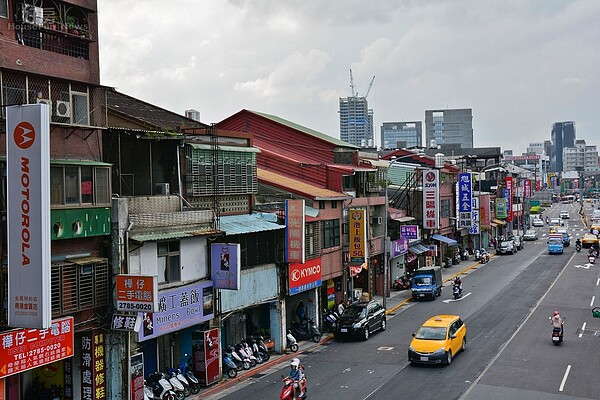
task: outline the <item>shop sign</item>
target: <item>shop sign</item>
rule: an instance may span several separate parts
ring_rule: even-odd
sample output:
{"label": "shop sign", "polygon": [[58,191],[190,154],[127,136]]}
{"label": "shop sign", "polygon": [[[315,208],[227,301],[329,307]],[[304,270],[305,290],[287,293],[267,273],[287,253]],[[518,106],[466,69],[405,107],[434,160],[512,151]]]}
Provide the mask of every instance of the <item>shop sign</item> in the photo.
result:
{"label": "shop sign", "polygon": [[81,337],[81,400],[99,400],[106,399],[106,376],[105,353],[104,333],[95,330],[84,332]]}
{"label": "shop sign", "polygon": [[472,198],[471,225],[469,228],[469,234],[476,235],[480,234],[480,227],[479,200],[477,197],[473,197],[475,198]]}
{"label": "shop sign", "polygon": [[157,297],[158,289],[157,276],[128,275],[120,274],[116,276],[116,295],[117,311],[146,312],[155,312],[158,308]]}
{"label": "shop sign", "polygon": [[505,179],[505,183],[504,196],[507,202],[507,215],[505,219],[508,221],[512,221],[513,217],[512,196],[513,198],[513,178],[511,177],[506,177]]}
{"label": "shop sign", "polygon": [[426,229],[439,229],[439,170],[423,170],[423,227]]}
{"label": "shop sign", "polygon": [[350,209],[349,212],[350,226],[350,230],[349,234],[350,238],[349,250],[350,254],[350,263],[364,263],[366,260],[366,233],[365,210],[361,209]]}
{"label": "shop sign", "polygon": [[495,214],[496,218],[503,219],[507,218],[507,208],[506,199],[504,198],[497,198],[495,202]]}
{"label": "shop sign", "polygon": [[144,372],[143,353],[138,353],[131,356],[130,359],[130,378],[132,394],[131,399],[134,400],[144,400]]}
{"label": "shop sign", "polygon": [[73,400],[73,374],[72,359],[67,359],[63,361],[64,371],[64,400]]}
{"label": "shop sign", "polygon": [[72,317],[54,320],[48,329],[22,329],[10,331],[0,334],[0,378],[19,373],[64,359],[72,356],[74,352],[74,326]]}
{"label": "shop sign", "polygon": [[42,330],[49,328],[51,323],[50,254],[50,178],[49,109],[47,105],[35,104],[36,105],[12,106],[6,108],[6,144],[7,214],[8,268],[8,285],[10,292],[8,299],[8,325],[13,327],[36,328]]}
{"label": "shop sign", "polygon": [[202,332],[202,343],[197,343],[194,350],[193,356],[194,370],[201,385],[206,386],[216,382],[221,378],[220,369],[220,347],[219,329],[215,328]]}
{"label": "shop sign", "polygon": [[472,222],[472,218],[471,214],[472,208],[472,188],[471,173],[460,173],[459,176],[458,188],[459,198],[459,229],[465,228],[471,226]]}
{"label": "shop sign", "polygon": [[212,281],[203,281],[196,283],[159,292],[158,301],[158,311],[154,313],[141,313],[142,321],[142,327],[138,334],[138,341],[142,341],[156,337],[210,320],[214,317],[213,304],[213,285]]}
{"label": "shop sign", "polygon": [[241,255],[241,249],[240,244],[218,243],[211,243],[211,276],[215,289],[240,290],[240,277]]}
{"label": "shop sign", "polygon": [[392,241],[391,244],[391,253],[389,257],[394,258],[407,253],[408,251],[408,239],[404,238],[401,237],[400,239]]}
{"label": "shop sign", "polygon": [[531,196],[532,181],[528,179],[525,179],[524,182],[524,197],[525,199],[529,199]]}
{"label": "shop sign", "polygon": [[363,265],[354,266],[350,265],[349,268],[351,278],[352,277],[359,275],[363,268]]}
{"label": "shop sign", "polygon": [[415,254],[409,253],[406,256],[406,263],[410,263],[416,260],[419,257]]}
{"label": "shop sign", "polygon": [[286,246],[285,250],[286,260],[289,263],[305,263],[305,209],[304,200],[293,200],[287,199],[285,208],[286,230]]}
{"label": "shop sign", "polygon": [[112,330],[119,330],[133,332],[139,332],[141,325],[142,319],[139,314],[134,315],[132,314],[113,314],[111,326]]}
{"label": "shop sign", "polygon": [[419,229],[418,225],[401,225],[400,228],[400,237],[403,238],[410,240],[414,240],[419,239]]}
{"label": "shop sign", "polygon": [[322,285],[321,258],[317,258],[311,259],[302,264],[289,264],[289,275],[288,279],[289,285],[289,294],[292,295],[318,287]]}

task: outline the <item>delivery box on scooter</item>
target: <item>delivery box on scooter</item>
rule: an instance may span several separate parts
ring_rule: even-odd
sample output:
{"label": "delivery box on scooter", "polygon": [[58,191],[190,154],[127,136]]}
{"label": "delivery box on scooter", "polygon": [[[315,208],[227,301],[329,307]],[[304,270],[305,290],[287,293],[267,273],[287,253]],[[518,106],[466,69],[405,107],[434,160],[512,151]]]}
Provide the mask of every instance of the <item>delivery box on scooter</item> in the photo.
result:
{"label": "delivery box on scooter", "polygon": [[435,301],[435,297],[441,295],[442,286],[443,284],[441,267],[437,266],[432,267],[427,267],[418,269],[414,271],[412,283],[412,297],[416,300],[428,297]]}

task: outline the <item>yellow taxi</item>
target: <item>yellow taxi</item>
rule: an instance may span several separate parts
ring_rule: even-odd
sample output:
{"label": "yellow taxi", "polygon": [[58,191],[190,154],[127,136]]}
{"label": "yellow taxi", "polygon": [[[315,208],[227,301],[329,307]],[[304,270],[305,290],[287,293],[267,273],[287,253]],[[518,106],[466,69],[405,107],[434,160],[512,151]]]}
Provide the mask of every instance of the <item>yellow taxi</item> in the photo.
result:
{"label": "yellow taxi", "polygon": [[428,363],[433,364],[444,363],[448,365],[452,363],[452,358],[461,350],[466,350],[466,325],[459,316],[442,314],[432,317],[425,322],[413,336],[408,352],[408,359],[411,364],[420,363]]}
{"label": "yellow taxi", "polygon": [[600,224],[595,223],[591,225],[590,229],[590,233],[594,234],[595,235],[599,235],[600,233]]}
{"label": "yellow taxi", "polygon": [[583,249],[584,248],[591,248],[594,243],[598,244],[599,240],[597,236],[591,233],[585,233],[581,241]]}

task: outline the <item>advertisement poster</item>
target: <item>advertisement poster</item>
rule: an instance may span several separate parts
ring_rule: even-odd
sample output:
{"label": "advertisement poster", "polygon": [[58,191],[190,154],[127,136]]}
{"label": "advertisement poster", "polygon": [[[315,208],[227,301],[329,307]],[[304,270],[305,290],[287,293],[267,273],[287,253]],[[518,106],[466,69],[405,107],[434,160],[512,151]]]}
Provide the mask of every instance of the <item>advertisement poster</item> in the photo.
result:
{"label": "advertisement poster", "polygon": [[212,281],[202,281],[188,285],[159,292],[158,301],[158,311],[154,313],[141,313],[142,319],[142,327],[138,334],[138,341],[142,341],[153,338],[210,320],[214,317],[213,296],[213,285]]}
{"label": "advertisement poster", "polygon": [[358,263],[363,264],[366,260],[366,233],[365,210],[357,209],[350,209],[349,212],[350,245],[349,243],[350,259],[350,263]]}
{"label": "advertisement poster", "polygon": [[201,332],[203,341],[194,347],[193,359],[194,367],[194,371],[197,375],[200,384],[206,386],[216,382],[220,379],[220,350],[219,329],[215,328],[210,330]]}
{"label": "advertisement poster", "polygon": [[459,202],[459,228],[465,228],[471,226],[472,222],[472,217],[471,213],[472,207],[472,188],[471,173],[460,173],[459,176],[458,186]]}
{"label": "advertisement poster", "polygon": [[130,357],[130,376],[132,395],[131,400],[144,400],[144,374],[143,353],[138,353]]}
{"label": "advertisement poster", "polygon": [[439,170],[423,170],[423,227],[426,229],[439,229]]}
{"label": "advertisement poster", "polygon": [[508,221],[512,221],[513,217],[513,209],[512,205],[513,191],[513,178],[511,177],[506,177],[505,180],[505,185],[504,194],[507,202],[506,205],[506,211],[507,215],[505,219]]}
{"label": "advertisement poster", "polygon": [[496,218],[501,219],[505,219],[507,216],[507,203],[505,198],[497,198],[495,204],[495,214]]}
{"label": "advertisement poster", "polygon": [[232,243],[211,243],[211,276],[215,289],[240,290],[241,253],[241,249],[240,244]]}
{"label": "advertisement poster", "polygon": [[148,312],[153,312],[158,309],[157,298],[158,289],[157,276],[152,276],[130,275],[120,274],[115,277],[116,283],[116,295],[117,311]]}
{"label": "advertisement poster", "polygon": [[397,240],[393,240],[391,243],[391,251],[390,256],[391,258],[395,258],[401,255],[408,253],[408,239],[404,238],[401,238]]}
{"label": "advertisement poster", "polygon": [[414,240],[419,239],[419,229],[418,225],[401,225],[400,228],[400,237],[403,238],[410,240]]}
{"label": "advertisement poster", "polygon": [[288,279],[289,287],[289,294],[292,295],[318,287],[322,284],[321,262],[321,258],[311,259],[302,264],[289,264],[289,275]]}
{"label": "advertisement poster", "polygon": [[304,200],[293,200],[287,199],[285,205],[285,216],[286,228],[285,232],[286,236],[286,246],[285,250],[286,260],[289,263],[305,263],[305,207]]}

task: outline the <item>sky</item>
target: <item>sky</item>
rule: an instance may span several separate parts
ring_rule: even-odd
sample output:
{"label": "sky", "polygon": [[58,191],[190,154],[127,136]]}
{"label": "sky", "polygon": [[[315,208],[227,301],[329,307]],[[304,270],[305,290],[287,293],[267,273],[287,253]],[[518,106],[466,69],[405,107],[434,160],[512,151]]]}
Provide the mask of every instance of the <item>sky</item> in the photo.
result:
{"label": "sky", "polygon": [[374,113],[376,144],[382,122],[425,120],[425,110],[469,108],[473,110],[474,147],[497,146],[522,154],[530,142],[549,141],[552,123],[559,121],[575,121],[577,138],[586,140],[587,144],[599,144],[600,113],[598,108],[600,91],[600,0],[370,0],[98,0],[101,83],[128,95],[181,114],[187,109],[198,109],[203,123],[216,123],[243,109],[269,113],[339,139],[339,98],[351,96],[350,68],[353,76],[356,93],[366,96]]}

